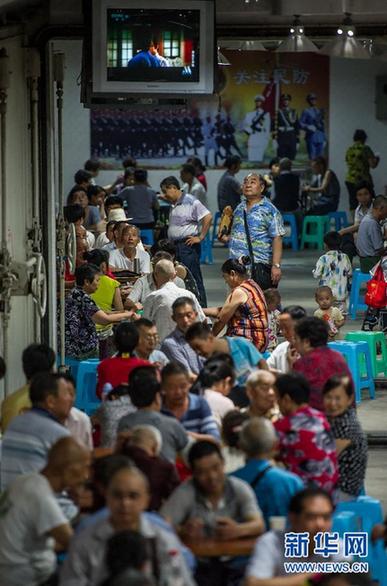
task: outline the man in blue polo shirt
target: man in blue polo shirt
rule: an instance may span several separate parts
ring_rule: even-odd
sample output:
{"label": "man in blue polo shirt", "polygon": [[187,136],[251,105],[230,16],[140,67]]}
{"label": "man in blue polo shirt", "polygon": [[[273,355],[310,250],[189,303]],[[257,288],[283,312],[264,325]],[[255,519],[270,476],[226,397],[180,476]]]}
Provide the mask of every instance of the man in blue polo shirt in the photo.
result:
{"label": "man in blue polo shirt", "polygon": [[176,258],[190,270],[195,280],[198,287],[200,298],[200,302],[203,307],[207,306],[206,294],[200,267],[201,243],[205,238],[211,225],[212,215],[208,209],[195,197],[189,193],[184,194],[177,178],[173,176],[169,176],[162,181],[160,186],[166,200],[172,204],[169,217],[168,238],[173,241],[176,247]]}
{"label": "man in blue polo shirt", "polygon": [[253,488],[266,524],[266,529],[270,529],[270,516],[287,516],[290,501],[293,495],[304,488],[303,480],[295,474],[274,466],[271,462],[277,439],[274,428],[270,420],[263,417],[253,417],[243,425],[239,438],[239,446],[245,454],[247,459],[245,466],[233,472],[232,475],[244,480]]}

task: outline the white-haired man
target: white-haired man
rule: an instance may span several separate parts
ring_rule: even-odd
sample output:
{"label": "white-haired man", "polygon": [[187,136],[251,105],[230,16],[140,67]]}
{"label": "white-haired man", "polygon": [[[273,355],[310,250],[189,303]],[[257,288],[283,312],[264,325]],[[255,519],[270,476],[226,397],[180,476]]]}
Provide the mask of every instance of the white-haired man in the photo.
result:
{"label": "white-haired man", "polygon": [[175,300],[181,297],[189,297],[193,299],[199,321],[205,321],[205,316],[201,307],[195,295],[189,291],[180,288],[173,282],[176,276],[176,272],[173,262],[165,259],[157,263],[154,269],[154,279],[157,286],[157,290],[151,293],[145,300],[143,317],[152,320],[156,325],[160,340],[163,341],[175,328],[175,323],[172,318],[172,306]]}
{"label": "white-haired man", "polygon": [[132,462],[141,470],[148,480],[150,489],[150,497],[149,510],[156,511],[160,508],[163,503],[180,483],[175,466],[164,458],[159,455],[162,447],[162,437],[160,432],[155,426],[145,424],[134,426],[130,431],[130,436],[121,449],[121,453],[129,457]]}
{"label": "white-haired man", "polygon": [[239,447],[246,455],[246,465],[231,474],[247,482],[254,490],[266,524],[266,528],[270,529],[270,517],[275,516],[287,517],[290,500],[293,495],[304,488],[304,484],[300,477],[290,472],[274,466],[272,460],[277,442],[276,432],[271,421],[263,417],[253,417],[243,425],[239,438]]}

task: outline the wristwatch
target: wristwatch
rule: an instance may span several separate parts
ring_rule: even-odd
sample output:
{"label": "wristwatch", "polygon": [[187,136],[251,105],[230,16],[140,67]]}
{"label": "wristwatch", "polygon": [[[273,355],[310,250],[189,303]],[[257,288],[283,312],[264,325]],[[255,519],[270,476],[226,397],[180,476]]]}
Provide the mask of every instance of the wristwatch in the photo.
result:
{"label": "wristwatch", "polygon": [[277,263],[273,263],[273,264],[272,266],[278,269],[281,269],[281,264]]}

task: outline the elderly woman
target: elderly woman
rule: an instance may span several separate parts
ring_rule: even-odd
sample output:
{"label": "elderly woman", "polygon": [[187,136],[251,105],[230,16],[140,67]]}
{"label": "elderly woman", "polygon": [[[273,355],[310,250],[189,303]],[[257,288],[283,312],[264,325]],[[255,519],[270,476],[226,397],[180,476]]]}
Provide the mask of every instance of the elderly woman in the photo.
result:
{"label": "elderly woman", "polygon": [[324,321],[318,318],[312,317],[305,317],[297,322],[295,326],[295,340],[294,344],[296,351],[300,357],[298,360],[296,352],[290,359],[295,361],[293,365],[293,370],[303,375],[310,385],[310,389],[309,406],[324,411],[322,392],[324,385],[329,378],[334,375],[348,376],[351,380],[351,374],[344,358],[337,352],[328,347],[328,327]]}
{"label": "elderly woman", "polygon": [[219,334],[227,326],[226,335],[244,337],[250,340],[259,351],[265,351],[267,344],[267,334],[268,320],[266,302],[262,291],[255,281],[249,277],[246,266],[236,259],[229,259],[222,266],[223,277],[231,290],[222,308],[207,308],[203,311],[207,316],[217,318],[213,330],[214,335]]}

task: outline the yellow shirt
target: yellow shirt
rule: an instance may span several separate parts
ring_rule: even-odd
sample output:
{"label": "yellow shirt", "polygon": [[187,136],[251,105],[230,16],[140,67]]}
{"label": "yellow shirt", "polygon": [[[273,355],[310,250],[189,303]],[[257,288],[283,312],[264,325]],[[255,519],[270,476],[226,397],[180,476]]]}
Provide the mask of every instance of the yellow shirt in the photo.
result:
{"label": "yellow shirt", "polygon": [[31,404],[29,396],[29,385],[27,384],[22,387],[14,392],[10,395],[5,398],[2,404],[1,413],[1,424],[2,432],[5,432],[12,419],[25,411],[31,409]]}
{"label": "yellow shirt", "polygon": [[[119,282],[111,278],[106,275],[102,275],[100,278],[99,285],[97,291],[91,295],[91,297],[98,307],[102,310],[108,313],[114,309],[113,305],[116,289],[120,286]],[[100,325],[96,325],[97,332],[107,331],[112,329],[111,325],[104,326]]]}

